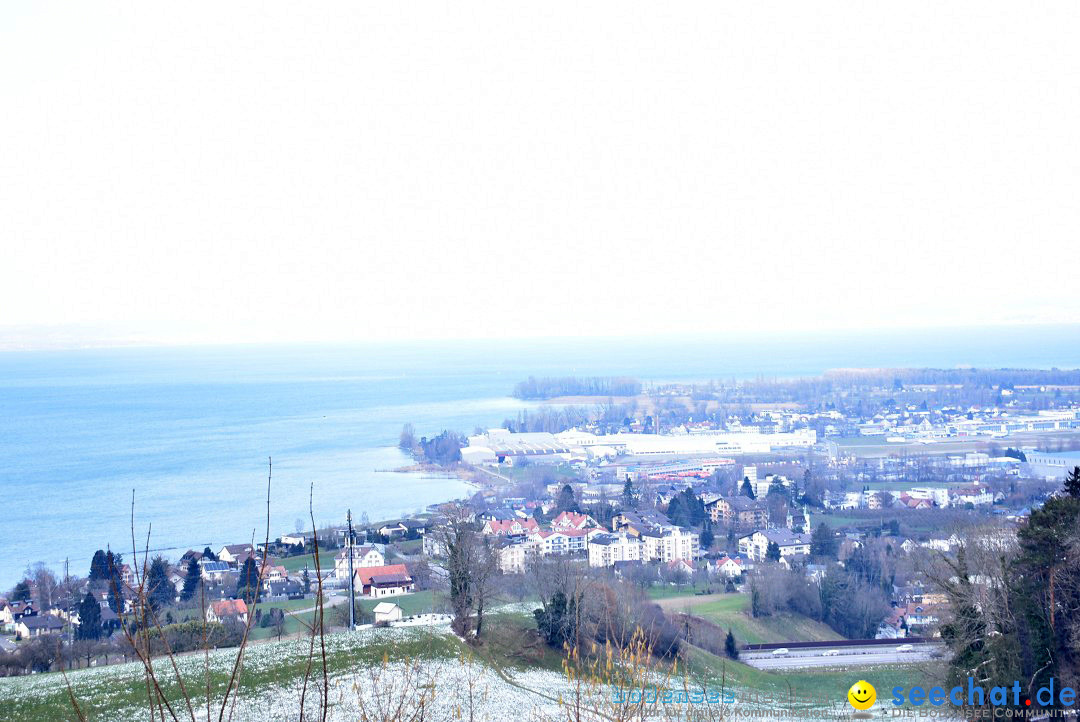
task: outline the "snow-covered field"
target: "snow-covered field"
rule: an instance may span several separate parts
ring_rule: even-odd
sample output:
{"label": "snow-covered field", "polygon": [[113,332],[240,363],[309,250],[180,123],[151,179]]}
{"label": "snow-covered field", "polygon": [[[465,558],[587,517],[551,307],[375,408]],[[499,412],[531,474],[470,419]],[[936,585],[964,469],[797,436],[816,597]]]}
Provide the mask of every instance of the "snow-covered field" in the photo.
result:
{"label": "snow-covered field", "polygon": [[[402,626],[327,635],[327,657],[333,661],[327,695],[330,720],[385,719],[413,719],[391,715],[391,709],[413,710],[424,706],[423,720],[552,720],[568,718],[558,699],[574,700],[574,690],[562,673],[542,670],[495,669],[460,653],[447,626],[431,627]],[[244,685],[224,717],[239,722],[298,719],[302,689],[302,671],[308,650],[308,640],[297,639],[251,645],[245,654]],[[141,664],[125,664],[68,673],[73,692],[89,719],[122,722],[147,719],[145,685]],[[73,718],[62,674],[52,674],[0,679],[0,719],[7,721]],[[728,719],[753,714],[755,720],[792,719],[780,709],[770,717],[767,704],[756,703],[753,695],[732,689],[738,702],[727,709]],[[205,666],[202,653],[179,656],[177,665],[188,684],[200,684]],[[211,676],[228,676],[237,651],[227,649],[209,653]],[[306,691],[306,719],[317,710],[322,697],[321,672],[315,669]],[[678,704],[653,710],[653,715],[698,713],[716,715],[715,705]],[[184,702],[174,690],[169,695],[179,719],[192,719]],[[205,698],[196,692],[194,717],[201,722],[208,719]],[[155,663],[162,684],[174,677],[167,660]],[[611,703],[608,690],[593,690],[590,701],[604,705]],[[218,719],[222,695],[213,694],[209,718]],[[413,650],[407,655],[393,653],[399,649]],[[351,664],[347,661],[365,657],[366,661]]]}
{"label": "snow-covered field", "polygon": [[[536,671],[514,673],[513,684],[482,662],[457,658],[426,658],[409,662],[378,662],[331,675],[328,696],[331,720],[355,720],[365,711],[394,702],[406,705],[427,704],[431,711],[424,719],[454,718],[457,711],[472,707],[481,713],[474,719],[502,719],[511,712],[526,713],[525,719],[542,717],[542,709],[553,715],[559,709],[553,698],[567,683],[560,673]],[[271,681],[242,687],[230,718],[241,721],[297,719],[303,678],[278,680],[276,672],[291,665],[302,667],[308,651],[307,640],[290,640],[251,645],[244,656],[244,678]],[[70,672],[67,676],[76,698],[92,720],[146,720],[145,697],[132,696],[131,690],[145,683],[141,664],[131,663]],[[67,693],[63,675],[49,674],[0,679],[0,717],[6,721],[32,718],[28,710]],[[328,658],[358,651],[371,644],[389,650],[400,644],[421,645],[435,635],[450,635],[448,628],[403,626],[328,635],[326,641]],[[188,685],[200,683],[206,659],[201,653],[179,656],[176,662]],[[211,675],[228,675],[235,660],[237,650],[223,649],[209,653]],[[321,673],[316,668],[308,685],[306,709],[316,709],[321,697]],[[168,660],[156,660],[155,667],[162,683],[174,678]],[[195,719],[207,719],[205,695],[195,698]],[[190,719],[185,702],[177,695],[171,701],[179,717]],[[211,704],[211,717],[217,719],[221,702],[218,694]]]}

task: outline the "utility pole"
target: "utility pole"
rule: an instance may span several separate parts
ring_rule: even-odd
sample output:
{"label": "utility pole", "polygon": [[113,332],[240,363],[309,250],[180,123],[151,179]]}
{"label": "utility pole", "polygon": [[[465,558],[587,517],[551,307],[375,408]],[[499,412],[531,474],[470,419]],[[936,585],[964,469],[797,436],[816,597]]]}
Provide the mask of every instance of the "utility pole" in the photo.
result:
{"label": "utility pole", "polygon": [[355,630],[355,586],[353,564],[353,550],[355,542],[355,536],[352,524],[351,509],[347,510],[347,519],[348,527],[346,543],[346,551],[348,559],[349,585],[349,627],[350,631]]}

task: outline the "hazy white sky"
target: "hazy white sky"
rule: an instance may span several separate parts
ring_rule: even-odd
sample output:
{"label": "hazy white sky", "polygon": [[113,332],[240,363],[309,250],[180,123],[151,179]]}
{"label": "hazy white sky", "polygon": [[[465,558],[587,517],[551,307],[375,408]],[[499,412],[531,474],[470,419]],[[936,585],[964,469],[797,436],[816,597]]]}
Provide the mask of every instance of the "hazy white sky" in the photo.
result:
{"label": "hazy white sky", "polygon": [[44,325],[148,329],[168,341],[341,340],[471,336],[533,336],[1080,320],[1080,141],[1080,4],[1073,2],[853,2],[847,3],[459,2],[340,3],[5,3],[0,10],[0,243],[0,334],[10,343]]}

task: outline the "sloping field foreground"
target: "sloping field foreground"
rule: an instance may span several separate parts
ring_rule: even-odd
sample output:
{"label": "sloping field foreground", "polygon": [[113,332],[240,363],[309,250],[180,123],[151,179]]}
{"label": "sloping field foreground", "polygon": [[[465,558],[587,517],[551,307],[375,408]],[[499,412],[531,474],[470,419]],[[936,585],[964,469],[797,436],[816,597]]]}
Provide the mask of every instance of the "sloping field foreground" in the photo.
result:
{"label": "sloping field foreground", "polygon": [[[239,694],[231,697],[222,714],[222,697],[237,653],[233,648],[178,656],[177,663],[193,705],[188,709],[167,659],[155,661],[157,677],[173,708],[164,712],[165,719],[254,721],[299,719],[301,695],[305,696],[305,719],[316,719],[324,698],[330,720],[395,719],[394,707],[424,708],[423,720],[547,720],[566,719],[566,704],[581,699],[590,711],[582,719],[603,719],[613,712],[612,688],[601,685],[575,684],[559,671],[503,663],[503,649],[481,647],[477,656],[446,628],[379,628],[326,635],[327,682],[324,697],[320,647],[305,691],[309,639],[294,639],[253,645],[245,651]],[[795,688],[829,695],[828,709],[841,703],[852,674],[846,670],[801,671],[795,674],[771,674],[691,648],[690,656],[679,664],[680,675],[689,667],[690,677],[666,677],[653,670],[658,688],[676,691],[726,690],[740,710],[776,710],[776,716],[759,716],[755,719],[788,719],[777,700]],[[147,720],[147,689],[142,666],[134,663],[70,672],[66,678],[86,720]],[[62,673],[0,679],[0,719],[8,721],[77,719]],[[916,671],[913,667],[896,666],[860,670],[860,676],[876,684],[910,683]],[[651,715],[694,712],[701,719],[719,718],[723,705],[696,703],[660,704]],[[203,663],[209,662],[210,703],[208,707]],[[818,701],[797,705],[817,709],[825,703]]]}

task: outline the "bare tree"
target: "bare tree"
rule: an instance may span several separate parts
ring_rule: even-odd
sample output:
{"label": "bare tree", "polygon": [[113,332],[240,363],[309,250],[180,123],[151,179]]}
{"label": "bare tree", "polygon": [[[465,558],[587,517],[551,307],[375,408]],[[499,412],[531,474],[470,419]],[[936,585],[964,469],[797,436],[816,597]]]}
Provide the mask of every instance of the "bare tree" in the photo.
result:
{"label": "bare tree", "polygon": [[498,550],[489,538],[482,534],[464,507],[456,505],[449,511],[447,520],[440,533],[440,539],[446,553],[446,565],[450,599],[454,617],[452,625],[455,631],[465,639],[482,635],[484,614],[495,589],[494,581],[498,574]]}
{"label": "bare tree", "polygon": [[50,609],[56,605],[60,588],[58,580],[52,571],[42,562],[38,562],[26,569],[26,578],[30,579],[36,591],[37,601],[42,611]]}

